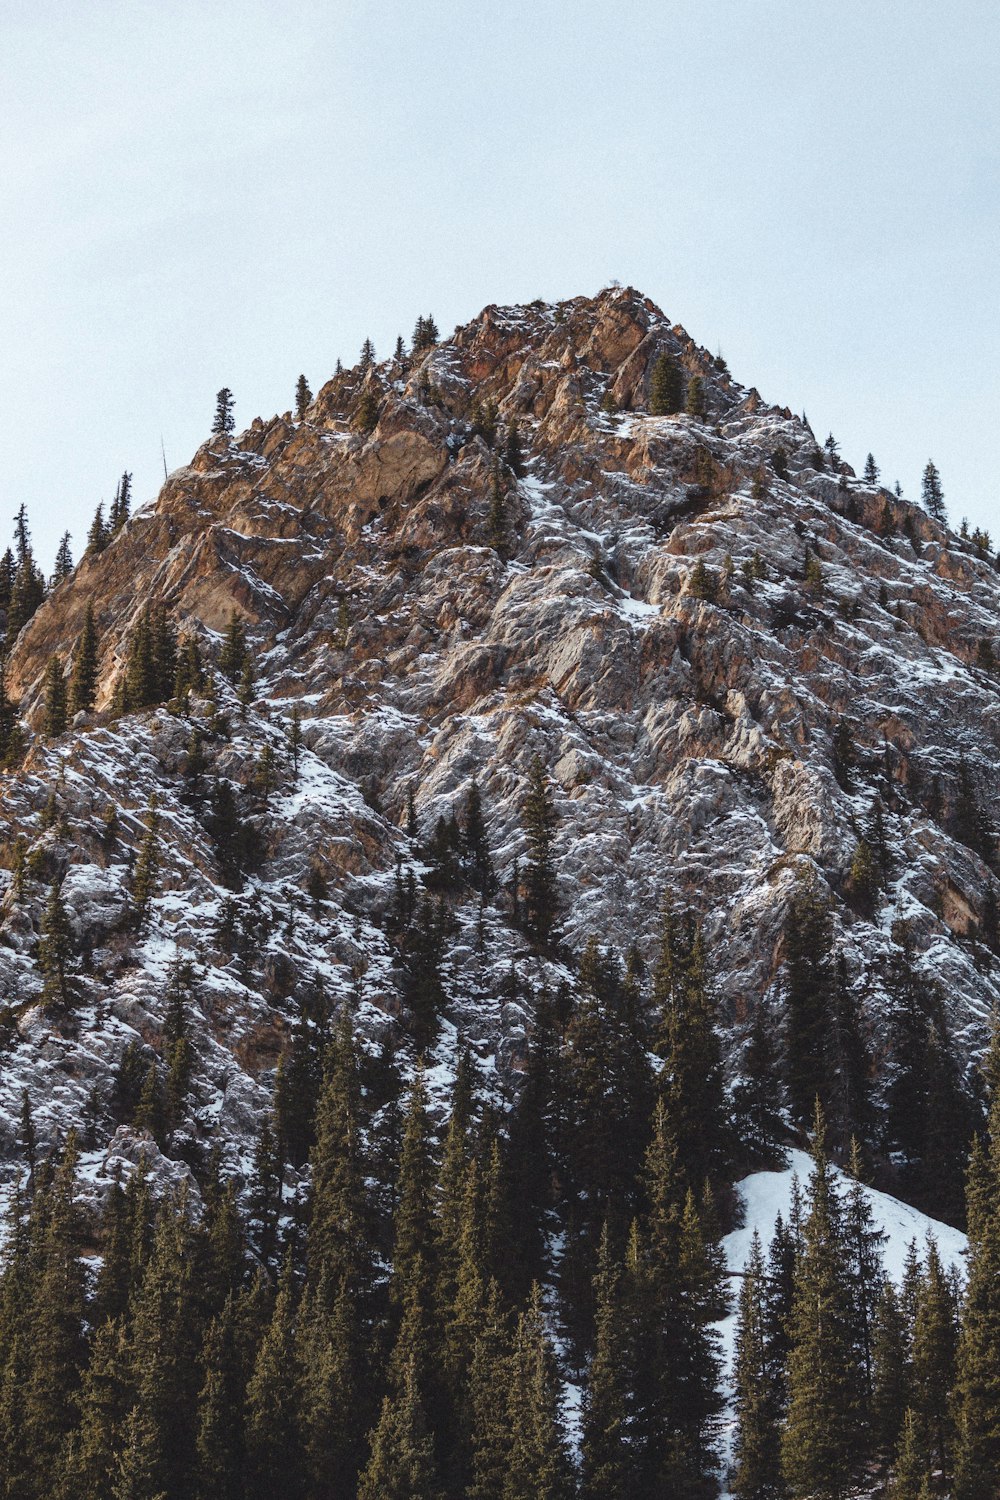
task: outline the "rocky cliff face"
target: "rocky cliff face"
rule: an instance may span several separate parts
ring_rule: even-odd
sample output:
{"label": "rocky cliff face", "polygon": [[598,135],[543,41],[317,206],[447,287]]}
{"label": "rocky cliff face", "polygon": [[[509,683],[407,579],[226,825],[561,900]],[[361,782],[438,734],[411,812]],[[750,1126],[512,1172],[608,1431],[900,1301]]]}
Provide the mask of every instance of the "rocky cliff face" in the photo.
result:
{"label": "rocky cliff face", "polygon": [[[23,630],[7,668],[8,689],[34,733],[22,770],[2,780],[7,840],[27,839],[29,880],[17,899],[5,870],[0,985],[7,1008],[0,1090],[0,1149],[13,1160],[22,1090],[28,1089],[41,1138],[91,1117],[89,1168],[95,1184],[152,1142],[107,1114],[117,1068],[130,1041],[161,1049],[169,968],[179,958],[194,964],[189,1008],[195,1062],[188,1130],[242,1171],[302,994],[321,983],[328,997],[354,996],[371,1036],[406,1022],[388,913],[399,881],[423,867],[406,825],[411,794],[422,835],[464,806],[477,777],[502,894],[492,903],[456,896],[442,965],[449,1006],[436,1055],[444,1081],[460,1030],[472,1041],[484,1080],[502,1094],[515,1086],[536,985],[558,982],[589,935],[652,958],[658,905],[667,891],[702,917],[722,1025],[736,1037],[750,1006],[779,982],[783,917],[802,878],[830,892],[840,945],[877,1045],[885,1024],[884,971],[898,920],[908,920],[921,967],[943,987],[956,1042],[971,1057],[998,998],[991,814],[998,783],[1000,580],[991,559],[889,492],[813,464],[817,441],[805,423],[746,389],[636,291],[617,289],[555,305],[494,308],[412,360],[345,372],[324,386],[299,422],[286,414],[205,444],[102,553],[84,560]],[[234,609],[245,619],[258,678],[249,707],[217,676],[214,698],[122,716],[110,712],[131,632],[148,600],[162,601],[212,660]],[[553,781],[563,949],[535,955],[510,920],[509,882],[525,843],[520,814],[529,766],[538,755]],[[204,729],[205,776],[231,781],[259,832],[260,858],[237,894],[225,889],[203,801],[192,795],[188,749],[193,725]],[[52,742],[40,738],[41,678],[53,651],[69,659],[89,600],[102,641],[98,710]],[[39,1005],[38,934],[49,882],[59,875],[74,934],[71,1013]],[[160,814],[159,890],[141,935],[122,922],[150,793]],[[865,914],[851,898],[850,862],[878,795],[887,834],[887,889]],[[648,414],[652,368],[664,351],[702,380],[704,416]],[[230,898],[254,956],[233,956],[218,935]],[[496,459],[516,422],[525,461],[519,478]],[[304,739],[297,782],[289,775],[288,729],[297,705]],[[264,747],[276,766],[274,790],[260,790]],[[967,835],[970,795],[982,813],[978,834]],[[357,430],[366,401],[377,425]]]}

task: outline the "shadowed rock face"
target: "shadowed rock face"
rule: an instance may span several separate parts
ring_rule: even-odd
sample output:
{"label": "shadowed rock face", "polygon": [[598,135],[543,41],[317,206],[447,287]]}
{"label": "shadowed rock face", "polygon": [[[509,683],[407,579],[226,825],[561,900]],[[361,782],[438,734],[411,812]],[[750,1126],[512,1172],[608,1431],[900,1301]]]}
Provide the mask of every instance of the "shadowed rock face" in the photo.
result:
{"label": "shadowed rock face", "polygon": [[[41,1134],[71,1119],[93,1087],[105,1091],[126,1042],[159,1043],[166,972],[176,954],[197,960],[195,1131],[218,1132],[242,1162],[300,989],[319,978],[332,995],[354,993],[373,1033],[400,1010],[398,973],[383,925],[398,862],[419,864],[404,829],[411,790],[423,831],[463,807],[476,774],[502,884],[525,849],[518,815],[530,761],[540,755],[553,781],[566,959],[593,934],[623,951],[634,941],[652,957],[657,908],[666,890],[702,917],[724,1026],[777,982],[783,916],[800,879],[818,882],[835,902],[838,939],[877,1039],[885,1024],[883,977],[895,920],[907,919],[924,972],[942,986],[956,1040],[970,1055],[999,996],[993,954],[971,940],[994,891],[992,831],[975,853],[952,835],[961,762],[988,821],[995,808],[1000,697],[980,644],[1000,641],[1000,580],[988,559],[888,492],[813,467],[814,435],[802,422],[735,383],[710,355],[633,289],[552,305],[494,308],[411,362],[348,372],[324,385],[302,421],[257,419],[238,439],[208,442],[100,556],[84,560],[23,631],[8,667],[8,689],[37,729],[42,674],[53,651],[69,659],[88,600],[95,606],[102,651],[98,714],[52,744],[36,742],[2,794],[11,836],[25,834],[44,878],[68,870],[64,891],[82,951],[94,951],[71,1026],[40,1011],[34,954],[45,885],[36,880],[21,903],[6,895],[0,981],[17,1014],[0,1093],[0,1127],[12,1141],[22,1085],[39,1092]],[[211,657],[234,608],[246,618],[258,676],[254,704],[243,713],[219,684],[233,736],[206,742],[212,773],[248,786],[267,743],[279,764],[279,789],[254,807],[264,858],[238,900],[270,929],[259,967],[242,971],[214,938],[224,894],[203,810],[182,796],[185,746],[209,705],[113,719],[107,712],[136,618],[147,600],[162,600]],[[445,972],[453,1022],[471,1035],[498,1089],[520,1063],[531,1006],[503,991],[513,962],[524,988],[564,972],[560,960],[533,957],[503,911],[468,900],[456,910]],[[162,819],[161,892],[142,942],[116,932],[146,803],[155,789]],[[877,793],[884,809],[890,856],[889,885],[871,921],[846,903],[852,855]],[[648,415],[651,369],[664,350],[703,381],[705,418]],[[285,729],[298,703],[306,746],[299,785],[289,785]],[[849,719],[857,761],[846,786],[834,777],[834,734]],[[515,421],[526,462],[518,481],[497,458]],[[357,432],[355,416],[366,382],[380,403],[373,432]],[[43,832],[40,815],[54,784],[63,822]],[[327,882],[323,905],[303,894],[315,868]],[[101,836],[109,802],[120,808],[115,842]],[[781,448],[789,478],[778,479],[771,458]],[[482,436],[496,407],[495,448]]]}

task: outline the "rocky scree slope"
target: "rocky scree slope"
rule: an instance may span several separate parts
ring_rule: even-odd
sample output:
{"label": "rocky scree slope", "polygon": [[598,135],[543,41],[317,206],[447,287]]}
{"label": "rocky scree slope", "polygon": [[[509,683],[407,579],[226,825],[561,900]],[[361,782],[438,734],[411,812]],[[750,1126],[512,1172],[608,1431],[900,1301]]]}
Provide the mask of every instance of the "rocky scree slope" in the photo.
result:
{"label": "rocky scree slope", "polygon": [[[483,905],[471,891],[454,895],[441,970],[448,1002],[429,1077],[446,1089],[460,1032],[471,1041],[484,1086],[503,1099],[516,1089],[537,986],[560,983],[589,935],[652,959],[664,892],[702,919],[719,1013],[734,1056],[752,1006],[780,990],[782,923],[803,879],[830,895],[838,943],[878,1051],[888,1006],[882,978],[904,918],[922,970],[942,987],[954,1038],[968,1061],[980,1047],[997,992],[995,834],[982,818],[973,850],[953,835],[961,786],[987,811],[995,804],[1000,697],[985,643],[1000,645],[1000,581],[990,559],[891,493],[815,463],[816,438],[804,422],[747,389],[637,291],[617,288],[555,305],[493,308],[411,359],[348,370],[326,384],[299,421],[286,414],[206,443],[101,554],[85,558],[25,627],[8,662],[7,687],[33,732],[24,764],[0,789],[8,854],[19,834],[27,841],[29,879],[20,898],[2,871],[0,1148],[13,1177],[23,1090],[28,1089],[40,1140],[88,1120],[84,1167],[97,1192],[119,1165],[144,1153],[167,1181],[188,1175],[184,1154],[219,1143],[229,1169],[248,1174],[252,1141],[304,996],[353,997],[366,1036],[398,1034],[403,1055],[412,1055],[389,914],[399,882],[427,871],[407,828],[411,797],[422,838],[480,787],[501,893]],[[161,601],[212,661],[234,609],[245,621],[258,678],[248,707],[217,674],[214,694],[119,717],[111,709],[132,633],[148,600]],[[194,1064],[181,1149],[159,1151],[146,1132],[115,1124],[111,1101],[123,1053],[131,1042],[152,1060],[162,1051],[170,973],[178,960],[190,963],[187,1004]],[[511,922],[510,878],[525,847],[520,808],[535,756],[552,778],[561,945],[539,955]],[[43,674],[53,651],[68,662],[90,601],[102,643],[98,708],[52,742],[40,736]],[[227,779],[260,846],[255,866],[227,888],[187,760],[193,726],[204,732],[205,777]],[[69,1012],[39,1003],[38,934],[50,881],[60,877],[74,941]],[[887,835],[887,886],[867,912],[851,899],[850,864],[877,795]],[[160,816],[158,891],[141,934],[126,919],[133,867],[152,793]],[[649,415],[652,367],[664,351],[702,381],[704,415]],[[288,731],[297,706],[304,738],[297,781],[289,773]],[[276,767],[274,790],[259,790],[264,746]],[[502,459],[515,423],[524,463]],[[836,755],[846,724],[854,753],[849,770]],[[245,938],[222,943],[220,922]]]}

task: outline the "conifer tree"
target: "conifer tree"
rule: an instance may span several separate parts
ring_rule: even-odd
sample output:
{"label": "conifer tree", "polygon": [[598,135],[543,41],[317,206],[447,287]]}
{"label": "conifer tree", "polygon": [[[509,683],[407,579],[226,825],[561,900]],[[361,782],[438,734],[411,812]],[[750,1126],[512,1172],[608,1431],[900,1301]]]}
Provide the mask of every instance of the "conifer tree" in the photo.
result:
{"label": "conifer tree", "polygon": [[502,558],[506,556],[509,541],[508,528],[508,511],[506,495],[499,464],[494,460],[490,482],[490,506],[487,525],[487,535],[488,543]]}
{"label": "conifer tree", "polygon": [[230,682],[235,684],[239,680],[247,654],[245,625],[242,617],[234,607],[230,612],[230,617],[219,659],[219,669],[227,677]]}
{"label": "conifer tree", "polygon": [[781,1093],[778,1056],[773,1037],[775,1025],[764,1004],[760,1003],[755,1008],[747,1044],[741,1060],[741,1078],[732,1088],[732,1102],[734,1143],[742,1165],[751,1170],[783,1164],[785,1157],[783,1145],[787,1132],[780,1106]]}
{"label": "conifer tree", "polygon": [[890,1500],[930,1500],[931,1494],[929,1486],[930,1473],[925,1440],[918,1417],[913,1411],[908,1409],[905,1416],[894,1466],[892,1480],[887,1493]]}
{"label": "conifer tree", "polygon": [[891,1279],[886,1279],[876,1312],[872,1341],[873,1383],[871,1414],[871,1438],[873,1454],[883,1467],[887,1466],[897,1449],[906,1412],[911,1403],[911,1390],[906,1319],[895,1287]]}
{"label": "conifer tree", "polygon": [[61,882],[58,877],[52,883],[47,904],[41,921],[38,954],[39,967],[44,979],[43,996],[46,1001],[67,1004],[69,1000],[69,988],[67,969],[72,950],[73,936],[68,914],[61,896]]}
{"label": "conifer tree", "polygon": [[378,387],[374,379],[365,384],[358,399],[353,416],[353,425],[356,431],[367,436],[374,431],[378,423],[380,408],[380,396]]}
{"label": "conifer tree", "polygon": [[132,1323],[131,1367],[138,1408],[144,1418],[143,1457],[153,1486],[151,1493],[190,1493],[195,1457],[195,1413],[198,1390],[197,1359],[200,1337],[195,1288],[195,1253],[188,1206],[183,1195],[163,1203],[158,1213],[151,1252],[135,1299]]}
{"label": "conifer tree", "polygon": [[71,574],[73,567],[70,532],[66,531],[62,536],[55,556],[52,586],[56,586]]}
{"label": "conifer tree", "polygon": [[300,374],[296,383],[295,396],[295,407],[297,419],[301,422],[304,418],[308,407],[312,400],[312,393],[304,374]]}
{"label": "conifer tree", "polygon": [[87,535],[85,557],[97,555],[105,549],[109,539],[107,526],[104,517],[103,501],[97,507]]}
{"label": "conifer tree", "polygon": [[732,1488],[737,1500],[771,1500],[781,1494],[779,1435],[779,1391],[768,1332],[768,1316],[765,1281],[766,1273],[759,1233],[755,1230],[752,1238],[750,1255],[744,1270],[739,1296],[734,1372],[736,1427]]}
{"label": "conifer tree", "polygon": [[825,1098],[828,1084],[825,1059],[827,1018],[832,1008],[831,938],[829,910],[817,890],[803,886],[794,898],[786,918],[784,941],[786,969],[785,992],[785,1026],[786,1080],[793,1119],[800,1124],[810,1120],[816,1098]]}
{"label": "conifer tree", "polygon": [[234,397],[229,387],[224,387],[217,394],[215,412],[212,425],[212,435],[229,437],[235,429],[235,421],[233,413]]}
{"label": "conifer tree", "polygon": [[668,906],[664,912],[653,997],[659,1019],[654,1046],[664,1062],[661,1090],[669,1130],[677,1150],[679,1167],[685,1186],[699,1193],[704,1181],[720,1182],[726,1175],[731,1152],[724,1095],[721,1053],[708,987],[701,929],[677,918]]}
{"label": "conifer tree", "polygon": [[629,1422],[631,1396],[627,1355],[626,1314],[621,1286],[621,1272],[612,1253],[607,1224],[601,1237],[595,1281],[595,1339],[583,1410],[582,1437],[582,1475],[581,1494],[584,1500],[614,1500],[631,1492],[632,1462]]}
{"label": "conifer tree", "polygon": [[946,525],[947,518],[940,475],[932,460],[928,460],[922,475],[921,498],[923,506],[931,518],[943,525]]}
{"label": "conifer tree", "polygon": [[556,825],[556,815],[548,778],[540,758],[535,756],[529,769],[528,789],[522,807],[522,820],[528,844],[528,860],[524,872],[524,920],[527,933],[539,946],[546,947],[553,939],[559,908],[552,851]]}
{"label": "conifer tree", "polygon": [[704,385],[702,377],[696,374],[690,376],[687,385],[685,408],[686,414],[699,420],[705,417],[705,404]]}
{"label": "conifer tree", "polygon": [[872,454],[869,452],[866,458],[863,474],[864,482],[868,485],[873,487],[878,484],[880,473],[879,469]]}
{"label": "conifer tree", "polygon": [[375,348],[370,338],[366,337],[362,346],[359,363],[359,368],[362,374],[366,373],[373,365],[375,361]]}
{"label": "conifer tree", "polygon": [[97,682],[98,660],[97,637],[92,604],[88,600],[80,633],[77,639],[69,685],[69,712],[73,715],[82,712],[90,712],[94,706]]}
{"label": "conifer tree", "polygon": [[144,821],[144,830],[132,878],[132,900],[136,924],[140,929],[147,920],[152,900],[157,888],[157,878],[160,860],[159,818],[157,797],[154,791],[150,797]]}
{"label": "conifer tree", "polygon": [[855,1137],[851,1142],[849,1173],[850,1180],[843,1204],[843,1234],[850,1299],[850,1322],[855,1362],[858,1369],[862,1420],[866,1421],[871,1408],[874,1384],[874,1331],[884,1280],[882,1249],[886,1236],[876,1225],[870,1201],[863,1187],[860,1150]]}
{"label": "conifer tree", "polygon": [[956,1500],[992,1500],[993,1477],[1000,1472],[1000,1328],[1000,1093],[992,1092],[988,1136],[972,1153],[966,1187],[968,1210],[969,1252],[968,1271],[963,1302],[953,1409],[957,1432],[954,1464]]}
{"label": "conifer tree", "polygon": [[929,1237],[925,1265],[918,1289],[912,1340],[912,1375],[913,1405],[920,1421],[932,1467],[944,1478],[949,1477],[954,1444],[950,1399],[956,1373],[957,1329],[957,1309],[952,1288],[945,1274],[935,1242]]}
{"label": "conifer tree", "polygon": [[528,1307],[519,1317],[512,1348],[508,1402],[511,1444],[504,1494],[506,1500],[569,1500],[573,1492],[572,1474],[559,1404],[559,1389],[552,1351],[545,1332],[540,1291],[537,1284],[533,1287]]}
{"label": "conifer tree", "polygon": [[358,1484],[358,1500],[443,1500],[444,1491],[441,1486],[434,1455],[433,1444],[418,1387],[414,1363],[411,1359],[405,1370],[402,1387],[394,1396],[386,1396],[378,1424],[372,1436],[371,1456]]}
{"label": "conifer tree", "polygon": [[198,1400],[196,1452],[196,1492],[199,1500],[243,1500],[245,1493],[245,1464],[243,1422],[245,1373],[240,1323],[236,1298],[230,1295],[222,1309],[209,1324],[199,1362],[204,1377]]}
{"label": "conifer tree", "polygon": [[670,415],[680,411],[683,404],[683,375],[677,360],[665,351],[658,358],[653,368],[650,391],[650,413],[654,416]]}
{"label": "conifer tree", "polygon": [[516,419],[508,423],[504,454],[506,465],[516,479],[523,478],[526,471],[521,443],[519,425]]}
{"label": "conifer tree", "polygon": [[434,1172],[426,1085],[422,1064],[414,1073],[405,1117],[399,1173],[397,1205],[394,1220],[394,1246],[392,1260],[391,1296],[398,1305],[402,1303],[408,1283],[414,1280],[414,1269],[418,1262],[426,1267],[427,1255],[432,1243],[432,1227],[434,1203]]}
{"label": "conifer tree", "polygon": [[245,1408],[247,1465],[246,1500],[301,1500],[304,1494],[303,1464],[299,1424],[300,1369],[295,1335],[294,1294],[291,1265],[286,1261],[269,1325],[261,1342],[247,1388]]}
{"label": "conifer tree", "polygon": [[813,1169],[808,1192],[809,1211],[804,1226],[804,1243],[796,1275],[788,1372],[788,1415],[782,1434],[782,1472],[792,1500],[840,1500],[849,1486],[855,1459],[855,1374],[850,1323],[850,1292],[846,1276],[841,1211],[831,1169],[825,1155],[825,1133],[822,1114],[817,1105],[813,1144]]}
{"label": "conifer tree", "polygon": [[75,1201],[75,1179],[78,1155],[75,1132],[69,1132],[51,1183],[46,1193],[38,1261],[34,1274],[34,1295],[28,1316],[30,1350],[23,1409],[24,1437],[33,1471],[38,1474],[54,1471],[73,1422],[74,1408],[83,1359],[84,1276],[77,1252],[80,1232]]}
{"label": "conifer tree", "polygon": [[51,655],[44,678],[44,706],[43,731],[48,738],[56,738],[65,732],[67,721],[67,692],[62,660],[58,655]]}

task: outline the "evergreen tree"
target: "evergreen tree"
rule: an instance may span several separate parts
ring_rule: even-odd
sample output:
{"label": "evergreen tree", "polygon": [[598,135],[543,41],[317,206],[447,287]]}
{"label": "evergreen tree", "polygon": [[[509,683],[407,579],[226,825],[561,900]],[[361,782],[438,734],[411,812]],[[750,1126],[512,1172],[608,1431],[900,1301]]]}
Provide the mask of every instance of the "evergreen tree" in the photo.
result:
{"label": "evergreen tree", "polygon": [[50,738],[56,738],[65,732],[67,724],[67,692],[62,660],[58,655],[52,655],[49,660],[44,679],[44,702],[43,733]]}
{"label": "evergreen tree", "polygon": [[969,1248],[968,1272],[963,1302],[953,1409],[957,1432],[954,1467],[956,1500],[991,1500],[995,1492],[995,1477],[1000,1471],[1000,1252],[1000,1093],[992,1094],[988,1136],[972,1153],[966,1187],[968,1210]]}
{"label": "evergreen tree", "polygon": [[705,400],[704,385],[702,377],[695,374],[688,378],[685,406],[686,414],[697,419],[703,419],[705,415]]}
{"label": "evergreen tree", "polygon": [[312,393],[304,374],[300,374],[296,383],[295,396],[295,407],[297,419],[301,422],[304,418],[308,407],[312,400]]}
{"label": "evergreen tree", "polygon": [[72,950],[73,936],[68,914],[61,896],[59,877],[52,882],[47,904],[41,921],[38,951],[38,964],[44,980],[43,999],[65,1005],[70,1001],[67,968]]}
{"label": "evergreen tree", "polygon": [[227,677],[230,682],[235,684],[239,680],[247,655],[247,647],[245,625],[242,617],[234,607],[231,611],[228,626],[219,658],[219,669]]}
{"label": "evergreen tree", "polygon": [[929,460],[922,474],[921,498],[923,507],[931,517],[942,525],[946,524],[947,518],[940,475],[933,461]]}
{"label": "evergreen tree", "polygon": [[650,413],[654,416],[671,415],[681,410],[684,400],[682,371],[676,359],[665,351],[658,358],[653,368],[650,391]]}
{"label": "evergreen tree", "polygon": [[512,1347],[508,1403],[511,1443],[503,1500],[569,1500],[573,1492],[572,1474],[559,1404],[558,1382],[552,1351],[545,1333],[539,1288],[535,1285],[527,1309],[520,1315]]}
{"label": "evergreen tree", "polygon": [[810,1119],[816,1098],[825,1099],[828,1084],[825,1055],[827,1019],[832,1009],[831,937],[829,909],[816,889],[803,886],[796,894],[787,914],[784,933],[785,975],[785,1033],[786,1079],[793,1120],[801,1124]]}
{"label": "evergreen tree", "polygon": [[427,1254],[431,1245],[434,1201],[434,1167],[431,1149],[431,1136],[426,1085],[422,1066],[418,1066],[413,1078],[405,1117],[398,1183],[398,1200],[394,1220],[394,1242],[390,1291],[394,1301],[401,1306],[408,1285],[414,1281],[416,1266],[426,1267]]}
{"label": "evergreen tree", "polygon": [[106,548],[109,538],[107,526],[104,517],[103,501],[97,507],[87,535],[85,557],[95,556]]}
{"label": "evergreen tree", "polygon": [[293,706],[288,733],[288,741],[292,764],[292,775],[293,785],[297,785],[298,779],[302,740],[300,707],[297,703]]}
{"label": "evergreen tree", "polygon": [[723,1086],[721,1051],[706,977],[704,947],[700,929],[678,919],[667,906],[664,913],[653,999],[659,1017],[655,1046],[664,1063],[660,1087],[669,1131],[677,1151],[679,1169],[686,1187],[698,1192],[705,1181],[720,1182],[727,1174],[731,1151]]}
{"label": "evergreen tree", "polygon": [[374,365],[375,359],[375,348],[370,338],[366,337],[362,346],[359,363],[359,368],[362,374],[366,373]]}
{"label": "evergreen tree", "polygon": [[216,407],[211,430],[213,436],[223,436],[228,437],[234,432],[235,422],[233,411],[234,400],[232,392],[228,387],[224,387],[217,393],[216,402]]}
{"label": "evergreen tree", "polygon": [[893,1282],[887,1279],[884,1283],[876,1314],[872,1338],[873,1385],[871,1411],[871,1433],[872,1451],[883,1467],[887,1465],[897,1450],[906,1412],[910,1404],[911,1389],[906,1318]]}
{"label": "evergreen tree", "polygon": [[380,394],[374,379],[365,384],[358,399],[353,416],[353,424],[356,431],[364,435],[372,433],[378,424],[380,408]]}
{"label": "evergreen tree", "polygon": [[765,1005],[761,1003],[755,1007],[749,1035],[741,1061],[741,1077],[732,1090],[733,1131],[740,1163],[750,1171],[783,1164],[785,1157],[783,1144],[787,1131],[780,1107],[781,1094],[778,1056],[773,1037],[774,1024]]}
{"label": "evergreen tree", "polygon": [[442,1500],[443,1494],[435,1461],[432,1440],[418,1387],[414,1364],[412,1360],[406,1368],[401,1389],[394,1396],[385,1398],[379,1422],[372,1436],[371,1455],[359,1483],[357,1500]]}
{"label": "evergreen tree", "polygon": [[583,1409],[581,1494],[584,1500],[614,1500],[631,1492],[632,1460],[629,1424],[631,1396],[627,1355],[626,1312],[621,1287],[621,1272],[612,1255],[606,1224],[601,1238],[595,1282],[595,1338]]}
{"label": "evergreen tree", "polygon": [[144,823],[144,831],[132,877],[132,899],[136,925],[141,928],[147,920],[152,900],[157,888],[157,878],[160,860],[159,815],[156,795],[154,791],[150,796]]}
{"label": "evergreen tree", "polygon": [[70,533],[66,531],[62,536],[55,556],[52,583],[53,588],[68,577],[73,570],[73,564]]}
{"label": "evergreen tree", "polygon": [[863,1185],[860,1153],[857,1140],[852,1138],[849,1171],[850,1181],[843,1203],[843,1233],[850,1298],[850,1321],[854,1355],[860,1382],[861,1419],[866,1422],[871,1409],[874,1387],[874,1342],[877,1313],[884,1283],[882,1248],[887,1236],[876,1226],[870,1202]]}
{"label": "evergreen tree", "polygon": [[69,711],[72,715],[93,710],[95,700],[98,670],[98,652],[97,637],[92,604],[88,601],[85,609],[83,622],[74,653],[69,686]]}
{"label": "evergreen tree", "polygon": [[788,1417],[782,1433],[782,1470],[791,1500],[840,1500],[847,1492],[855,1461],[855,1391],[856,1370],[852,1347],[849,1286],[846,1274],[841,1211],[831,1169],[825,1156],[823,1116],[817,1108],[813,1146],[813,1170],[809,1186],[809,1210],[804,1227],[804,1244],[796,1275],[788,1372],[789,1392]]}
{"label": "evergreen tree", "polygon": [[507,467],[516,479],[523,478],[526,471],[520,436],[519,424],[516,419],[508,423],[504,455]]}
{"label": "evergreen tree", "polygon": [[736,1431],[731,1485],[737,1500],[769,1500],[782,1494],[780,1471],[779,1384],[773,1361],[773,1349],[768,1334],[768,1314],[765,1283],[766,1273],[759,1233],[755,1229],[740,1289],[733,1380],[735,1397]]}
{"label": "evergreen tree", "polygon": [[873,455],[869,452],[866,458],[863,474],[863,479],[866,484],[872,487],[876,486],[879,482],[880,472]]}
{"label": "evergreen tree", "polygon": [[552,851],[556,825],[556,815],[547,775],[539,757],[535,756],[529,770],[528,789],[522,805],[522,819],[528,846],[528,860],[524,874],[524,920],[527,933],[539,946],[547,947],[553,939],[559,908]]}
{"label": "evergreen tree", "polygon": [[196,1453],[196,1492],[199,1500],[243,1500],[245,1493],[245,1468],[243,1406],[246,1377],[242,1332],[236,1298],[230,1295],[222,1310],[209,1324],[199,1362],[204,1379],[198,1398]]}
{"label": "evergreen tree", "polygon": [[953,1449],[953,1428],[950,1405],[950,1397],[956,1374],[957,1331],[957,1311],[953,1290],[945,1273],[934,1240],[929,1238],[925,1267],[918,1289],[912,1341],[912,1374],[913,1404],[924,1435],[932,1467],[946,1479],[950,1472]]}
{"label": "evergreen tree", "polygon": [[299,1433],[299,1406],[300,1372],[295,1334],[294,1297],[291,1267],[286,1263],[268,1327],[260,1344],[247,1389],[245,1407],[247,1470],[246,1500],[300,1500],[304,1494],[303,1461]]}

